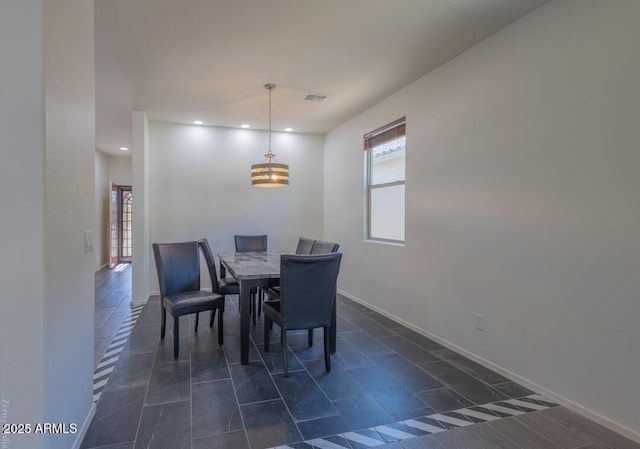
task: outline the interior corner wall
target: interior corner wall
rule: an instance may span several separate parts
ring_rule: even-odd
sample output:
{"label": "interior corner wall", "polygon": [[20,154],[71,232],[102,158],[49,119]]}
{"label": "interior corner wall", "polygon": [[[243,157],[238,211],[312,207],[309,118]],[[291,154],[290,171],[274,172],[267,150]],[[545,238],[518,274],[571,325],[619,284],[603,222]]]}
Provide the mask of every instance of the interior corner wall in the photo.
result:
{"label": "interior corner wall", "polygon": [[[92,230],[95,223],[95,97],[94,26],[93,3],[85,0],[59,0],[55,2],[43,2],[44,51],[45,145],[45,282],[43,359],[44,357],[43,422],[75,424],[82,430],[93,410],[92,375],[93,371],[94,305],[94,254],[84,250],[84,231]],[[68,448],[78,444],[79,434],[45,434],[44,446],[51,449]]]}
{"label": "interior corner wall", "polygon": [[[288,164],[290,169],[290,186],[286,188],[255,188],[251,186],[250,166],[262,161],[268,142],[267,131],[222,128],[150,122],[151,165],[150,170],[151,205],[150,210],[151,242],[170,242],[194,240],[206,237],[215,252],[234,250],[233,235],[238,234],[267,234],[269,251],[294,251],[299,236],[305,235],[314,238],[321,238],[323,234],[323,135],[273,132],[272,147],[279,161]],[[151,282],[148,289],[157,292],[158,288],[154,262],[151,256]],[[205,275],[203,284],[209,282]]]}
{"label": "interior corner wall", "polygon": [[[344,254],[339,289],[477,356],[633,438],[640,439],[639,389],[640,359],[635,356],[640,338],[639,316],[640,216],[640,160],[638,122],[640,115],[640,60],[638,56],[640,1],[552,1],[329,133],[325,139],[325,237],[340,242]],[[404,115],[407,121],[406,244],[402,248],[363,241],[363,134]],[[486,315],[486,331],[475,330],[474,313]]]}

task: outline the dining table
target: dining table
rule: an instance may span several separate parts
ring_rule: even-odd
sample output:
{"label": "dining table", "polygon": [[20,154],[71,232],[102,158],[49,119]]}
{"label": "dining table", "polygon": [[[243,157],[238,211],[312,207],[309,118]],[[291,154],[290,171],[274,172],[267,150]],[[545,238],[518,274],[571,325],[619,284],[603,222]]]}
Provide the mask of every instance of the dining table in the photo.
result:
{"label": "dining table", "polygon": [[[278,285],[280,278],[280,253],[261,251],[255,252],[222,252],[217,254],[221,264],[221,272],[226,271],[238,281],[239,287],[240,340],[241,344],[241,364],[245,365],[249,363],[250,329],[250,311],[251,289]],[[336,295],[334,291],[330,333],[330,352],[336,352]]]}

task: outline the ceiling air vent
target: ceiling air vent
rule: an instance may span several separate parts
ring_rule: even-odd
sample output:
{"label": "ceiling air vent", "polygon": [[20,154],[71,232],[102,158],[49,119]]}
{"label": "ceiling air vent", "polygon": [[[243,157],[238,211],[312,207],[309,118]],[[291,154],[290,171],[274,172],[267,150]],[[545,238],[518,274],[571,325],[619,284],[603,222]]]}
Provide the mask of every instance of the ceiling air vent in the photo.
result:
{"label": "ceiling air vent", "polygon": [[314,94],[308,94],[301,100],[304,102],[313,102],[315,103],[324,101],[327,97],[326,95]]}

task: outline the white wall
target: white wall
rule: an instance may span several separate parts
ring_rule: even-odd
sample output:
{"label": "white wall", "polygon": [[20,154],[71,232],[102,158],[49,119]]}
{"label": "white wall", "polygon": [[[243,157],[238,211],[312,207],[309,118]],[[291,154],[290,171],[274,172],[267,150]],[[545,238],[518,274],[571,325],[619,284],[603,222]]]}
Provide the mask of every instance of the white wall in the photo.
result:
{"label": "white wall", "polygon": [[[323,237],[323,137],[319,135],[272,133],[272,148],[279,161],[290,165],[290,184],[288,188],[265,189],[251,187],[250,166],[261,161],[267,149],[267,133],[263,131],[204,127],[150,122],[150,227],[151,242],[162,242],[196,240],[206,236],[215,251],[234,250],[233,234],[269,234],[269,251],[293,251],[300,235]],[[154,262],[151,256],[151,291],[158,291]]]}
{"label": "white wall", "polygon": [[133,177],[132,172],[132,157],[110,157],[109,164],[109,181],[113,182],[119,185],[126,185],[131,186]]}
{"label": "white wall", "polygon": [[[62,0],[54,2],[44,2],[45,131],[46,183],[45,254],[44,351],[44,422],[76,423],[81,429],[93,404],[92,398],[94,291],[94,254],[83,252],[84,231],[93,229],[95,222],[94,172],[95,162],[95,114],[94,35],[93,3],[85,0]],[[69,448],[79,435],[46,435],[44,443],[47,448]]]}
{"label": "white wall", "polygon": [[[1,76],[0,129],[9,164],[2,163],[2,190],[15,194],[2,196],[2,284],[0,399],[8,422],[34,424],[38,422],[76,423],[81,429],[92,414],[94,254],[83,252],[83,231],[92,229],[95,223],[94,172],[95,165],[93,3],[82,0],[64,0],[52,2],[9,0],[0,5],[0,58],[3,62]],[[31,435],[2,437],[2,446],[14,448],[68,448],[79,443],[80,434]]]}
{"label": "white wall", "polygon": [[[328,134],[325,143],[325,196],[325,238],[340,242],[345,255],[339,286],[345,292],[441,338],[591,412],[603,415],[607,424],[640,440],[639,388],[640,366],[636,348],[640,339],[640,275],[640,204],[640,150],[638,129],[640,113],[640,59],[638,55],[640,2],[584,0],[551,2]],[[406,247],[397,247],[363,242],[363,134],[404,115],[407,121]],[[473,313],[486,314],[486,331],[475,331]]]}
{"label": "white wall", "polygon": [[[20,0],[0,2],[0,58],[2,65],[0,72],[0,132],[2,138],[2,154],[3,162],[0,166],[0,208],[2,212],[0,223],[0,237],[3,255],[0,259],[0,308],[0,421],[22,423],[42,420],[43,416],[44,372],[43,348],[44,284],[44,221],[45,217],[44,182],[45,161],[44,156],[45,141],[44,130],[44,94],[42,5],[37,2],[24,2]],[[13,435],[0,435],[0,447],[18,447],[26,442]],[[33,447],[42,447],[41,437],[28,441]],[[21,344],[9,344],[5,342],[18,342]]]}

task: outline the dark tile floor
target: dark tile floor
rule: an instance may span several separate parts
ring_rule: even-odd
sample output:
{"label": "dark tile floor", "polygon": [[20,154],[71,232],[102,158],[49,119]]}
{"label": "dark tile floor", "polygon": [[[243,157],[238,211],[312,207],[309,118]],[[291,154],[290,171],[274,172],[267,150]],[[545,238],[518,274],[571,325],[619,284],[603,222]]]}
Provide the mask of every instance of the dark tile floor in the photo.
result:
{"label": "dark tile floor", "polygon": [[144,448],[196,449],[320,448],[443,448],[640,449],[639,445],[542,398],[531,391],[353,301],[340,296],[338,304],[338,340],[330,374],[324,371],[322,339],[319,331],[309,349],[305,332],[288,334],[289,378],[282,376],[282,350],[275,326],[271,352],[264,353],[261,322],[253,329],[249,365],[239,364],[239,320],[236,297],[230,296],[225,311],[225,346],[217,345],[217,330],[202,322],[198,333],[193,332],[193,317],[182,318],[180,341],[180,359],[173,360],[171,325],[167,326],[166,341],[159,340],[160,310],[158,297],[151,298],[141,313],[98,402],[96,415],[81,448],[125,449]]}
{"label": "dark tile floor", "polygon": [[112,269],[100,269],[95,276],[95,320],[94,357],[94,369],[99,362],[118,331],[123,321],[130,315],[131,301],[131,264],[120,264]]}

